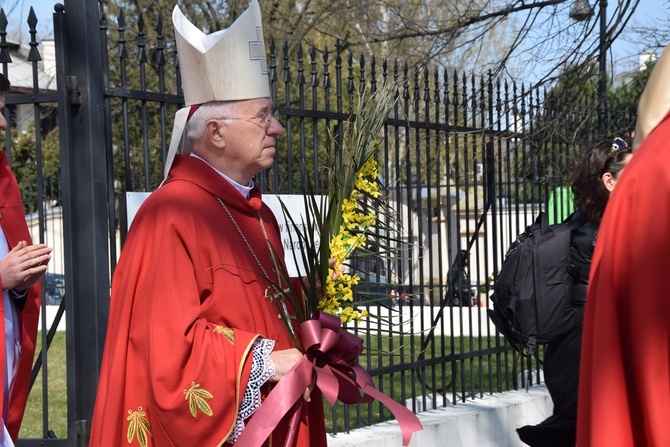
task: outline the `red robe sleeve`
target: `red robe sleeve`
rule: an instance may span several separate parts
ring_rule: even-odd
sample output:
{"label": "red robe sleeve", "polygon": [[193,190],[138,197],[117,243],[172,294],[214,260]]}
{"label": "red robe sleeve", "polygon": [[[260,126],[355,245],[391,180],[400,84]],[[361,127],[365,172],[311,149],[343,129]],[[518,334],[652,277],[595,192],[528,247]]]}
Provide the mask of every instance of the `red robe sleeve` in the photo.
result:
{"label": "red robe sleeve", "polygon": [[670,302],[667,291],[667,278],[670,271],[670,205],[670,144],[670,119],[666,117],[644,142],[624,171],[608,203],[599,232],[595,249],[587,298],[582,346],[579,392],[577,445],[584,447],[670,446],[667,416],[670,412]]}

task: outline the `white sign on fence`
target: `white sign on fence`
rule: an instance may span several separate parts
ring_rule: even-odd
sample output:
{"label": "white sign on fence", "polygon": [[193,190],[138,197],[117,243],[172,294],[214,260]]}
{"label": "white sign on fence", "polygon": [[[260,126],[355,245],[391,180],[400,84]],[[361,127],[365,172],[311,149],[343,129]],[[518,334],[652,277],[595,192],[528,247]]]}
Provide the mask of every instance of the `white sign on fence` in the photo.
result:
{"label": "white sign on fence", "polygon": [[[262,198],[276,216],[278,222],[285,255],[285,259],[289,276],[293,277],[304,276],[306,271],[302,260],[302,256],[300,252],[302,249],[298,232],[304,233],[306,231],[307,213],[305,206],[305,201],[303,195],[274,195],[266,194]],[[317,245],[319,240],[318,235],[305,235],[313,238]],[[323,206],[323,200],[319,195],[316,200]],[[291,219],[286,219],[285,211],[290,215]],[[286,211],[282,208],[282,202],[286,208]]]}

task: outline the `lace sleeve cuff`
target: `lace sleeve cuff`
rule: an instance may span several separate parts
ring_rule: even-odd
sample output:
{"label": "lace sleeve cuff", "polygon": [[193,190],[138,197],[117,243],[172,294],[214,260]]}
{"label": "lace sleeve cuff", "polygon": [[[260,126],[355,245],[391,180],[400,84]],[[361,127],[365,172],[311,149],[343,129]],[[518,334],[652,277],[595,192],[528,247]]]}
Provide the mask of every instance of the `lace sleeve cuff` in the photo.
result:
{"label": "lace sleeve cuff", "polygon": [[252,363],[250,375],[248,383],[240,406],[238,415],[232,432],[226,441],[229,443],[235,443],[245,427],[244,421],[253,415],[259,409],[261,402],[261,395],[260,388],[276,373],[275,368],[273,363],[269,356],[273,349],[275,344],[274,340],[259,338],[252,344]]}

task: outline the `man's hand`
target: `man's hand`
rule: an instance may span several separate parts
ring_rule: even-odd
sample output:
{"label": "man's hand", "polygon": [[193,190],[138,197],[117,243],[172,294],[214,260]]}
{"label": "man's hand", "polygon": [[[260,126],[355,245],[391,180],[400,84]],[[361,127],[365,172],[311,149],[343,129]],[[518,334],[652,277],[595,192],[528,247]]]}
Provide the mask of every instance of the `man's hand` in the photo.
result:
{"label": "man's hand", "polygon": [[[293,348],[288,350],[272,351],[269,356],[275,367],[275,375],[268,380],[271,382],[277,382],[282,379],[291,368],[301,359],[303,355],[299,350]],[[307,402],[311,402],[311,391],[314,385],[314,382],[303,392],[303,399]]]}
{"label": "man's hand", "polygon": [[4,290],[13,289],[17,291],[22,291],[31,287],[43,276],[47,269],[47,265],[51,258],[52,249],[45,244],[40,244],[28,245],[26,241],[20,241],[5,257],[0,260],[0,277],[2,281],[2,286]]}

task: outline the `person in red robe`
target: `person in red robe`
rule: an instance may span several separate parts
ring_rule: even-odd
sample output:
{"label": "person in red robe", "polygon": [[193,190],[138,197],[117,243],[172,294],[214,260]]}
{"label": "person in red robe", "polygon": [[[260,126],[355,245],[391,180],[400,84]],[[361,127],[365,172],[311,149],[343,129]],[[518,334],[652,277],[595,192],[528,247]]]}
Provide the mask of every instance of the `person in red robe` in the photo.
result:
{"label": "person in red robe", "polygon": [[[89,443],[91,447],[122,446],[212,446],[233,445],[272,388],[302,356],[292,341],[292,331],[298,331],[298,322],[290,318],[295,314],[284,294],[289,286],[278,224],[252,177],[273,165],[277,139],[284,131],[276,117],[268,86],[267,71],[258,70],[260,60],[249,57],[249,44],[226,47],[226,51],[241,50],[244,62],[252,64],[239,78],[232,74],[206,76],[203,65],[226,63],[237,67],[234,54],[195,62],[188,57],[206,57],[212,50],[190,54],[189,40],[204,37],[192,25],[183,27],[184,17],[176,7],[173,16],[183,80],[188,123],[176,124],[175,133],[185,124],[187,140],[181,155],[168,155],[166,180],[145,201],[134,218],[113,277],[108,326]],[[326,446],[323,400],[318,390],[307,388],[303,393],[304,401],[294,446]],[[255,13],[260,19],[260,10],[256,1],[228,30],[224,38],[236,39],[236,34]],[[288,419],[275,428],[264,445],[284,446],[289,436]],[[258,40],[258,24],[254,23],[249,39]],[[237,84],[247,89],[239,98]]]}
{"label": "person in red robe", "polygon": [[667,295],[667,277],[670,270],[670,162],[670,55],[666,49],[656,65],[639,103],[634,146],[640,145],[617,185],[604,214],[596,245],[591,269],[583,333],[578,410],[577,443],[579,447],[670,446],[668,418],[670,411],[670,300]]}
{"label": "person in red robe", "polygon": [[[30,235],[25,218],[24,209],[18,184],[4,152],[0,152],[0,280],[3,298],[0,319],[3,328],[0,332],[0,346],[3,362],[0,371],[3,387],[3,397],[0,403],[0,410],[3,425],[0,446],[13,446],[18,436],[29,392],[31,370],[35,350],[39,315],[41,291],[40,279],[46,271],[52,249],[43,244],[32,244]],[[4,75],[0,74],[0,111],[5,105],[4,95],[9,91],[10,82]],[[4,115],[0,112],[0,135],[7,125]]]}

